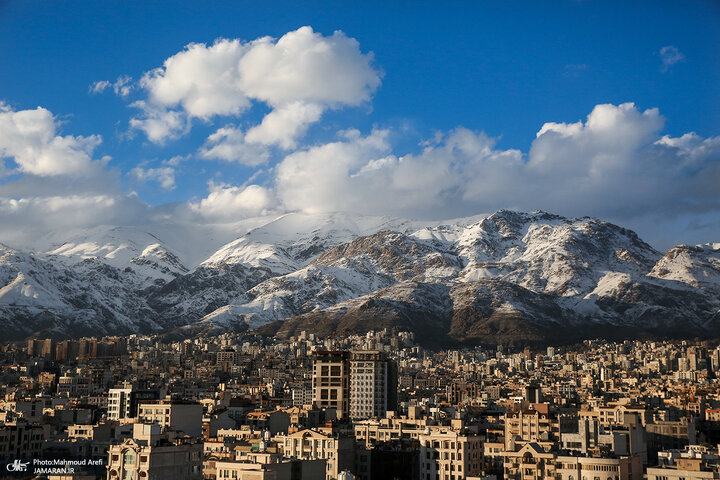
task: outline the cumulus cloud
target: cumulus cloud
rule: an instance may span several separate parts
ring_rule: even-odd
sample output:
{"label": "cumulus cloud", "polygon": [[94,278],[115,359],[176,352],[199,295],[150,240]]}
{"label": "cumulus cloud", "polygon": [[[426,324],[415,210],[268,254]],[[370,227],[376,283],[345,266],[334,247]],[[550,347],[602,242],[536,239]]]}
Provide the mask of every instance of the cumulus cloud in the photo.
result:
{"label": "cumulus cloud", "polygon": [[132,78],[128,76],[119,76],[114,83],[107,80],[98,81],[93,83],[89,88],[89,92],[93,94],[101,93],[111,87],[115,94],[121,97],[127,97],[135,87],[132,81]]}
{"label": "cumulus cloud", "polygon": [[357,210],[359,197],[364,201],[371,200],[378,185],[369,182],[363,192],[361,186],[362,180],[353,180],[355,174],[365,166],[379,160],[390,153],[390,145],[387,139],[388,131],[375,130],[368,136],[363,137],[356,131],[348,132],[343,140],[318,146],[288,155],[276,168],[276,189],[280,198],[288,208],[308,211]]}
{"label": "cumulus cloud", "polygon": [[[216,116],[238,116],[250,108],[253,102],[263,102],[272,108],[261,124],[249,129],[244,138],[247,142],[265,145],[276,145],[286,149],[294,148],[298,138],[304,135],[309,125],[319,120],[325,110],[359,105],[369,100],[380,83],[380,74],[372,65],[372,54],[362,54],[357,41],[338,31],[327,37],[313,31],[312,27],[302,27],[277,39],[265,37],[246,43],[236,39],[218,39],[213,45],[191,44],[165,61],[163,66],[146,73],[140,81],[140,87],[147,92],[147,99],[135,104],[143,113],[131,121],[131,127],[145,131],[151,141],[158,142],[177,137],[185,131],[179,125],[188,124],[194,117],[206,121]],[[236,139],[227,139],[238,149]]]}
{"label": "cumulus cloud", "polygon": [[[272,175],[269,185],[235,185],[210,183],[207,197],[172,206],[150,207],[132,193],[122,193],[122,187],[104,167],[104,163],[90,157],[100,137],[59,136],[57,122],[45,108],[16,112],[4,106],[0,114],[0,156],[14,159],[8,166],[24,175],[0,185],[0,241],[37,237],[47,230],[103,224],[140,224],[161,222],[228,223],[245,218],[291,211],[351,211],[369,214],[387,214],[428,219],[449,218],[506,208],[525,210],[540,209],[571,216],[593,215],[647,231],[662,238],[661,225],[720,234],[720,224],[712,222],[720,212],[720,137],[705,138],[692,132],[675,137],[663,133],[665,120],[657,109],[640,110],[632,102],[619,105],[596,105],[584,120],[569,123],[549,122],[540,127],[528,152],[498,148],[496,140],[481,132],[460,128],[438,133],[412,153],[395,152],[391,139],[399,133],[376,128],[366,135],[354,129],[341,132],[335,141],[294,150],[269,170]],[[232,125],[222,128],[209,138],[200,155],[257,166],[266,163],[268,152],[262,130],[244,130]],[[188,156],[169,159],[157,168],[136,167],[128,173],[137,180],[157,182],[165,189],[174,189],[175,167]],[[104,172],[102,176],[87,175],[92,171]],[[282,112],[290,103],[270,112]]]}
{"label": "cumulus cloud", "polygon": [[[696,209],[698,205],[710,206],[710,196],[720,194],[719,157],[718,138],[699,141],[696,135],[691,134],[683,140],[659,136],[664,124],[664,119],[655,108],[640,112],[632,103],[618,105],[597,105],[583,124],[546,124],[541,129],[529,153],[528,169],[539,184],[545,186],[541,199],[550,208],[569,209],[562,204],[574,197],[572,213],[587,212],[619,218],[641,215],[650,212],[676,213]],[[714,181],[717,186],[707,191],[707,180]],[[690,161],[695,165],[688,169]]]}
{"label": "cumulus cloud", "polygon": [[458,128],[427,143],[419,154],[393,155],[385,131],[376,131],[365,137],[356,134],[342,140],[288,155],[276,168],[275,189],[286,208],[313,211],[349,210],[370,213],[389,213],[426,218],[450,217],[504,208],[527,210],[543,209],[568,215],[592,215],[621,220],[647,215],[674,215],[720,209],[720,137],[704,139],[692,133],[676,138],[660,135],[665,121],[656,109],[638,110],[632,102],[620,105],[597,105],[585,120],[574,123],[546,123],[539,130],[528,154],[524,156],[519,150],[497,150],[494,140],[482,133]]}
{"label": "cumulus cloud", "polygon": [[319,120],[324,109],[319,105],[294,102],[277,108],[266,115],[260,124],[255,126],[244,132],[238,127],[229,125],[221,128],[209,136],[204,145],[200,150],[200,154],[203,158],[223,160],[253,166],[264,164],[270,157],[269,147],[277,145],[286,150],[296,149],[297,145],[297,139],[305,134],[310,125]]}
{"label": "cumulus cloud", "polygon": [[672,66],[685,60],[685,56],[677,47],[673,46],[665,46],[660,49],[659,54],[662,62],[661,69],[662,72],[667,72]]}
{"label": "cumulus cloud", "polygon": [[186,116],[180,112],[161,108],[151,105],[144,101],[137,101],[130,105],[143,111],[142,117],[135,117],[130,120],[130,127],[136,129],[143,131],[151,142],[162,144],[169,139],[174,139],[178,138],[189,131],[190,124]]}
{"label": "cumulus cloud", "polygon": [[271,214],[277,207],[277,201],[272,191],[266,188],[256,185],[251,185],[244,187],[235,186],[224,184],[217,184],[210,182],[209,187],[210,192],[207,197],[195,202],[188,202],[188,210],[204,221],[217,222],[230,222],[250,217]]}
{"label": "cumulus cloud", "polygon": [[27,196],[19,198],[8,198],[0,195],[0,242],[23,249],[45,247],[43,237],[51,232],[62,232],[76,228],[88,228],[100,225],[136,225],[148,222],[150,209],[134,195],[81,193],[74,195]]}
{"label": "cumulus cloud", "polygon": [[287,150],[296,148],[296,139],[303,136],[311,124],[317,122],[321,116],[324,109],[320,105],[298,101],[283,105],[275,109],[264,117],[261,124],[250,129],[245,136],[246,142],[267,145],[272,145],[276,144]]}
{"label": "cumulus cloud", "polygon": [[[132,193],[123,193],[118,182],[117,172],[107,169],[108,158],[93,160],[92,153],[102,140],[98,135],[85,136],[60,135],[60,123],[49,110],[41,107],[30,110],[15,110],[0,103],[0,173],[16,174],[12,178],[0,184],[0,242],[23,248],[34,248],[44,235],[53,231],[64,231],[70,228],[87,228],[102,224],[140,224],[148,221],[150,208]],[[9,168],[3,164],[9,160]]]}
{"label": "cumulus cloud", "polygon": [[19,172],[42,176],[68,175],[79,176],[91,176],[100,172],[106,162],[92,159],[93,150],[102,142],[99,135],[84,136],[58,135],[59,124],[50,111],[41,107],[31,110],[14,111],[6,105],[0,104],[0,160],[7,158],[13,159]]}
{"label": "cumulus cloud", "polygon": [[141,167],[135,167],[130,171],[130,175],[142,182],[153,181],[157,182],[163,190],[169,191],[175,189],[175,169],[170,167],[150,168],[146,169]]}
{"label": "cumulus cloud", "polygon": [[182,51],[165,60],[164,65],[145,74],[140,81],[140,86],[148,92],[148,103],[158,108],[178,108],[190,117],[208,119],[215,115],[224,115],[239,114],[250,106],[250,102],[239,84],[238,62],[248,47],[237,40],[220,39],[209,47],[204,44],[190,44]]}
{"label": "cumulus cloud", "polygon": [[391,153],[387,130],[376,130],[364,137],[353,131],[347,133],[344,140],[319,146],[287,156],[276,168],[276,189],[287,208],[314,212],[340,210],[380,214],[387,213],[428,218],[454,214],[465,209],[470,214],[467,196],[475,189],[484,187],[495,189],[497,177],[488,182],[479,173],[500,172],[522,163],[522,154],[517,150],[501,151],[494,150],[494,141],[483,134],[459,128],[428,143],[420,154],[410,154],[398,157]]}
{"label": "cumulus cloud", "polygon": [[209,136],[205,144],[200,150],[200,154],[203,158],[224,160],[230,162],[236,162],[250,166],[257,166],[266,163],[269,157],[269,152],[265,146],[250,142],[246,142],[246,134],[240,129],[233,126],[227,126],[217,130],[216,132]]}
{"label": "cumulus cloud", "polygon": [[306,26],[286,34],[276,41],[270,37],[265,37],[252,42],[249,49],[239,62],[239,79],[243,88],[250,96],[274,106],[300,101],[326,105],[357,105],[368,100],[380,83],[379,73],[371,66],[372,55],[363,55],[360,51],[358,42],[339,31],[328,37],[324,37]]}

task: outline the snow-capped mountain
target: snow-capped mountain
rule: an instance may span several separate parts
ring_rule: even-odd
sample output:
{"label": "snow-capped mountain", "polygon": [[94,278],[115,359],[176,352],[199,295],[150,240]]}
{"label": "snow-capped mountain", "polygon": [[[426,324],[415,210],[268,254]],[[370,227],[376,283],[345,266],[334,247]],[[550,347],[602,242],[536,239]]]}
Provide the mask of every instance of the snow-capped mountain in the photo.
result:
{"label": "snow-capped mountain", "polygon": [[3,337],[9,339],[25,337],[37,333],[54,336],[78,336],[92,334],[122,333],[126,334],[146,330],[158,330],[163,327],[156,322],[157,314],[148,308],[143,298],[137,294],[134,287],[141,280],[130,272],[117,269],[94,258],[88,258],[69,265],[55,259],[53,255],[37,255],[22,253],[0,245],[0,294],[0,317],[2,321]]}
{"label": "snow-capped mountain", "polygon": [[653,268],[648,276],[684,283],[691,287],[707,289],[716,293],[720,294],[720,243],[693,246],[678,246],[670,250]]}
{"label": "snow-capped mountain", "polygon": [[189,272],[188,268],[183,263],[160,238],[149,232],[137,228],[115,227],[113,228],[98,228],[86,233],[76,235],[46,253],[54,261],[72,266],[92,259],[97,264],[123,270],[130,269],[125,273],[131,273],[142,287],[157,283],[163,283]]}
{"label": "snow-capped mountain", "polygon": [[42,248],[27,253],[0,246],[0,319],[9,338],[22,338],[33,334],[63,336],[157,331],[189,335],[256,328],[265,333],[288,336],[305,329],[322,333],[363,332],[380,326],[414,330],[429,343],[570,341],[589,336],[676,335],[717,336],[720,331],[720,244],[675,247],[664,255],[639,239],[633,231],[591,218],[568,219],[542,212],[528,213],[501,211],[492,214],[441,222],[424,222],[349,214],[294,214],[248,220],[229,226],[195,229],[175,225],[161,228],[101,227],[85,232],[76,232],[63,239],[55,233]]}

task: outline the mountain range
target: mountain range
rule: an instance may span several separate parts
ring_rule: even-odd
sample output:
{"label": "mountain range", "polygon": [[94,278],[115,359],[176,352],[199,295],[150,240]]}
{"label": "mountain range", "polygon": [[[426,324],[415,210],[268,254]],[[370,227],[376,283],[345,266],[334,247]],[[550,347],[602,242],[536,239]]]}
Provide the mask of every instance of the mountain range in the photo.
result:
{"label": "mountain range", "polygon": [[630,230],[589,217],[570,219],[543,212],[526,213],[505,210],[437,223],[343,213],[315,214],[296,213],[245,220],[232,225],[127,227],[103,226],[84,231],[51,233],[29,246],[14,248],[0,244],[0,323],[4,339],[19,340],[33,336],[62,338],[98,335],[158,332],[182,337],[253,329],[262,334],[287,338],[304,330],[324,335],[358,333],[385,327],[415,332],[419,343],[434,346],[465,344],[539,344],[572,342],[587,338],[689,337],[712,338],[720,336],[720,243],[675,247],[664,253],[655,250]]}

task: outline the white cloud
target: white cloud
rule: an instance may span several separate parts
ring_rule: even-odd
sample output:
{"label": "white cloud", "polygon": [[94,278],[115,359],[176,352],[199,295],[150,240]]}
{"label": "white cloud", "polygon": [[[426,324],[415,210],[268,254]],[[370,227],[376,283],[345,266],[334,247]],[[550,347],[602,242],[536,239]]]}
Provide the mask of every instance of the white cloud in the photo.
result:
{"label": "white cloud", "polygon": [[[394,151],[390,139],[399,132],[376,129],[364,136],[355,130],[342,131],[338,140],[292,152],[271,170],[273,177],[269,186],[211,184],[207,197],[172,206],[149,207],[133,194],[123,194],[117,179],[90,156],[100,137],[58,136],[56,119],[45,108],[15,112],[6,107],[0,112],[0,155],[14,160],[13,169],[26,174],[0,185],[0,241],[31,240],[49,230],[103,224],[142,224],[155,222],[161,215],[163,222],[223,223],[283,211],[352,211],[371,214],[390,214],[419,218],[449,218],[506,208],[525,210],[541,209],[570,216],[591,215],[644,229],[666,242],[661,225],[674,229],[683,224],[683,238],[694,238],[687,232],[720,233],[720,224],[711,222],[720,214],[720,137],[704,138],[692,132],[676,137],[662,134],[664,120],[657,109],[640,110],[633,104],[597,105],[584,120],[571,123],[546,123],[540,127],[528,153],[497,147],[495,140],[480,132],[457,128],[421,143],[421,151],[409,154]],[[267,145],[251,142],[239,127],[227,126],[210,137],[201,155],[258,166],[267,162]],[[176,166],[187,157],[173,157],[158,168],[138,166],[128,174],[142,181],[156,181],[164,188],[173,188]],[[101,175],[89,176],[82,173],[93,171]]]}
{"label": "white cloud", "polygon": [[147,100],[134,104],[144,112],[131,121],[131,126],[145,131],[152,142],[159,142],[176,137],[186,131],[179,127],[197,118],[207,121],[216,116],[239,116],[249,108],[253,101],[263,102],[273,108],[261,124],[247,131],[247,142],[293,148],[310,124],[318,121],[324,110],[359,105],[369,100],[380,83],[380,74],[372,66],[372,55],[361,52],[357,41],[338,31],[326,38],[309,27],[303,27],[276,39],[265,37],[244,44],[239,40],[219,39],[212,45],[192,44],[166,60],[162,67],[146,73],[139,84],[148,94]]}
{"label": "white cloud", "polygon": [[[530,150],[527,171],[537,187],[538,202],[555,211],[569,210],[576,214],[591,214],[625,218],[651,212],[670,214],[694,209],[706,188],[700,188],[710,179],[716,180],[718,187],[710,190],[720,194],[720,177],[717,169],[720,150],[718,140],[699,141],[692,136],[683,140],[659,136],[665,122],[656,108],[640,112],[631,102],[620,105],[597,105],[585,122],[571,125],[546,124],[540,131]],[[689,158],[695,158],[694,170],[686,169]],[[706,200],[698,203],[707,206]]]}
{"label": "white cloud", "polygon": [[230,222],[245,218],[269,214],[277,208],[277,201],[272,191],[257,185],[250,185],[246,187],[241,187],[222,184],[215,184],[211,182],[209,186],[210,192],[207,197],[195,202],[189,202],[188,207],[190,211],[204,221],[217,222]]}
{"label": "white cloud", "polygon": [[607,104],[597,105],[588,116],[586,122],[568,123],[545,123],[537,134],[530,151],[528,168],[532,173],[545,176],[552,174],[566,176],[572,173],[580,179],[586,180],[590,177],[606,174],[613,169],[622,169],[632,162],[634,155],[656,139],[665,122],[656,109],[650,109],[643,112],[638,111],[631,102],[616,106]]}
{"label": "white cloud", "polygon": [[190,44],[182,51],[165,60],[163,67],[147,72],[140,81],[140,86],[148,92],[149,97],[148,102],[155,107],[172,108],[178,107],[190,117],[208,119],[215,115],[224,115],[239,114],[250,106],[250,102],[239,84],[238,62],[248,47],[237,40],[218,39],[212,47],[201,44]]}
{"label": "white cloud", "polygon": [[347,210],[366,213],[403,215],[423,218],[448,216],[456,216],[459,211],[471,212],[468,207],[472,200],[466,198],[474,189],[484,187],[496,189],[497,175],[491,181],[478,174],[500,171],[521,163],[521,153],[515,150],[497,151],[493,149],[494,141],[483,134],[460,128],[430,144],[420,154],[397,157],[391,153],[387,131],[377,130],[365,138],[351,132],[346,140],[319,146],[287,156],[276,168],[276,189],[287,208],[311,211]]}
{"label": "white cloud", "polygon": [[101,136],[95,135],[86,137],[69,135],[65,136],[57,135],[58,123],[49,110],[39,107],[33,110],[14,111],[8,106],[0,104],[0,158],[13,158],[19,172],[42,176],[66,175],[81,176],[92,176],[100,172],[104,165],[104,161],[94,161],[91,157],[93,151],[101,142]]}
{"label": "white cloud", "polygon": [[368,100],[380,83],[379,73],[372,67],[372,55],[362,55],[357,41],[338,31],[327,37],[313,31],[311,27],[306,26],[286,34],[275,42],[270,36],[253,41],[248,51],[239,61],[239,79],[243,89],[250,96],[274,106],[300,101],[326,105],[358,105]]}
{"label": "white cloud", "polygon": [[189,131],[190,125],[188,119],[180,112],[156,107],[148,104],[144,101],[138,101],[130,105],[143,110],[143,116],[130,119],[131,128],[138,129],[144,132],[150,141],[156,143],[163,144],[166,140],[178,138]]}
{"label": "white cloud", "polygon": [[662,62],[661,69],[662,72],[667,72],[672,66],[685,60],[685,56],[677,47],[673,46],[665,46],[660,49],[659,54]]}
{"label": "white cloud", "polygon": [[269,152],[265,146],[246,142],[246,135],[238,128],[231,126],[227,126],[217,130],[216,132],[209,136],[205,144],[200,150],[200,155],[205,158],[212,159],[218,159],[230,162],[236,162],[250,166],[257,166],[266,163],[269,157]]}
{"label": "white cloud", "polygon": [[193,156],[189,154],[187,155],[175,155],[169,159],[161,161],[164,165],[168,165],[173,167],[177,167],[178,166],[183,162],[190,160]]}
{"label": "white cloud", "polygon": [[316,104],[310,104],[298,101],[283,105],[275,109],[265,116],[261,124],[250,129],[245,136],[245,140],[250,143],[258,143],[264,145],[271,145],[276,144],[287,150],[297,147],[296,140],[304,135],[310,125],[318,121],[322,114],[323,108]]}
{"label": "white cloud", "polygon": [[0,242],[23,249],[42,247],[43,242],[42,237],[53,231],[65,231],[75,228],[88,228],[100,225],[136,225],[144,223],[149,219],[149,208],[133,195],[80,193],[75,195],[28,196],[20,198],[9,198],[0,195]]}
{"label": "white cloud", "polygon": [[131,92],[134,88],[131,77],[127,76],[120,76],[113,85],[113,90],[116,95],[123,97],[127,97]]}
{"label": "white cloud", "polygon": [[673,138],[668,135],[664,136],[655,142],[658,146],[668,147],[671,149],[676,149],[677,153],[681,158],[686,158],[686,165],[693,165],[698,162],[702,163],[708,158],[720,152],[720,137],[703,138],[693,132],[682,135],[681,137]]}
{"label": "white cloud", "polygon": [[300,102],[294,102],[274,109],[264,117],[261,124],[254,126],[244,133],[240,128],[232,126],[226,126],[219,129],[209,137],[200,151],[202,157],[210,159],[217,159],[254,166],[266,163],[270,156],[269,146],[277,145],[286,150],[297,148],[297,139],[305,134],[309,126],[321,117],[324,108],[317,105]]}
{"label": "white cloud", "polygon": [[89,92],[91,93],[95,93],[95,94],[104,92],[104,91],[112,85],[110,81],[104,80],[100,81],[97,81],[92,84],[89,88]]}
{"label": "white cloud", "polygon": [[526,158],[517,150],[497,150],[493,139],[483,134],[459,128],[428,143],[420,154],[394,156],[387,141],[387,132],[376,131],[366,137],[357,136],[288,155],[276,168],[276,191],[286,208],[313,211],[347,210],[378,214],[387,213],[424,218],[443,218],[505,208],[525,210],[541,209],[568,215],[591,215],[620,220],[647,215],[674,215],[720,209],[720,137],[704,139],[692,133],[676,138],[660,135],[664,122],[657,109],[639,110],[631,103],[619,105],[597,105],[584,121],[573,123],[547,123],[541,127]]}
{"label": "white cloud", "polygon": [[95,94],[101,93],[110,88],[112,88],[115,94],[123,98],[129,95],[135,87],[132,81],[132,78],[128,76],[119,76],[114,83],[107,80],[98,81],[93,83],[89,88],[89,92]]}
{"label": "white cloud", "polygon": [[375,183],[365,183],[363,179],[353,176],[370,162],[386,156],[391,148],[387,140],[388,131],[375,131],[363,138],[355,131],[347,140],[330,143],[288,155],[276,168],[276,190],[280,198],[289,209],[296,209],[309,211],[344,210],[356,211],[361,208],[371,206],[364,203],[373,201],[375,190],[380,186]]}
{"label": "white cloud", "polygon": [[167,191],[175,189],[175,169],[170,167],[151,168],[147,169],[140,167],[135,167],[130,172],[131,175],[141,182],[154,181],[160,185],[162,189]]}

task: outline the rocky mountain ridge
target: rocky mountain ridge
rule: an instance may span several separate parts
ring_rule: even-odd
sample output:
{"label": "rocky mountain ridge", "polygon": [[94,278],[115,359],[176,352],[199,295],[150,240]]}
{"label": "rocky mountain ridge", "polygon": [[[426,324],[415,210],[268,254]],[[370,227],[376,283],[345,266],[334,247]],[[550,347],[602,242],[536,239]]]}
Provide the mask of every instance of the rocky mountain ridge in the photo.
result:
{"label": "rocky mountain ridge", "polygon": [[8,340],[36,335],[61,337],[148,332],[194,335],[254,329],[266,334],[290,336],[304,329],[324,334],[358,332],[384,327],[414,330],[423,343],[537,343],[576,340],[589,337],[676,336],[716,337],[720,335],[720,244],[675,247],[662,255],[629,230],[591,218],[570,219],[542,212],[528,213],[505,211],[439,223],[346,214],[287,214],[276,218],[254,219],[251,227],[234,239],[216,248],[204,241],[202,248],[215,252],[195,264],[187,259],[202,257],[172,243],[180,236],[138,228],[108,228],[78,235],[40,251],[24,252],[0,245],[0,320]]}

